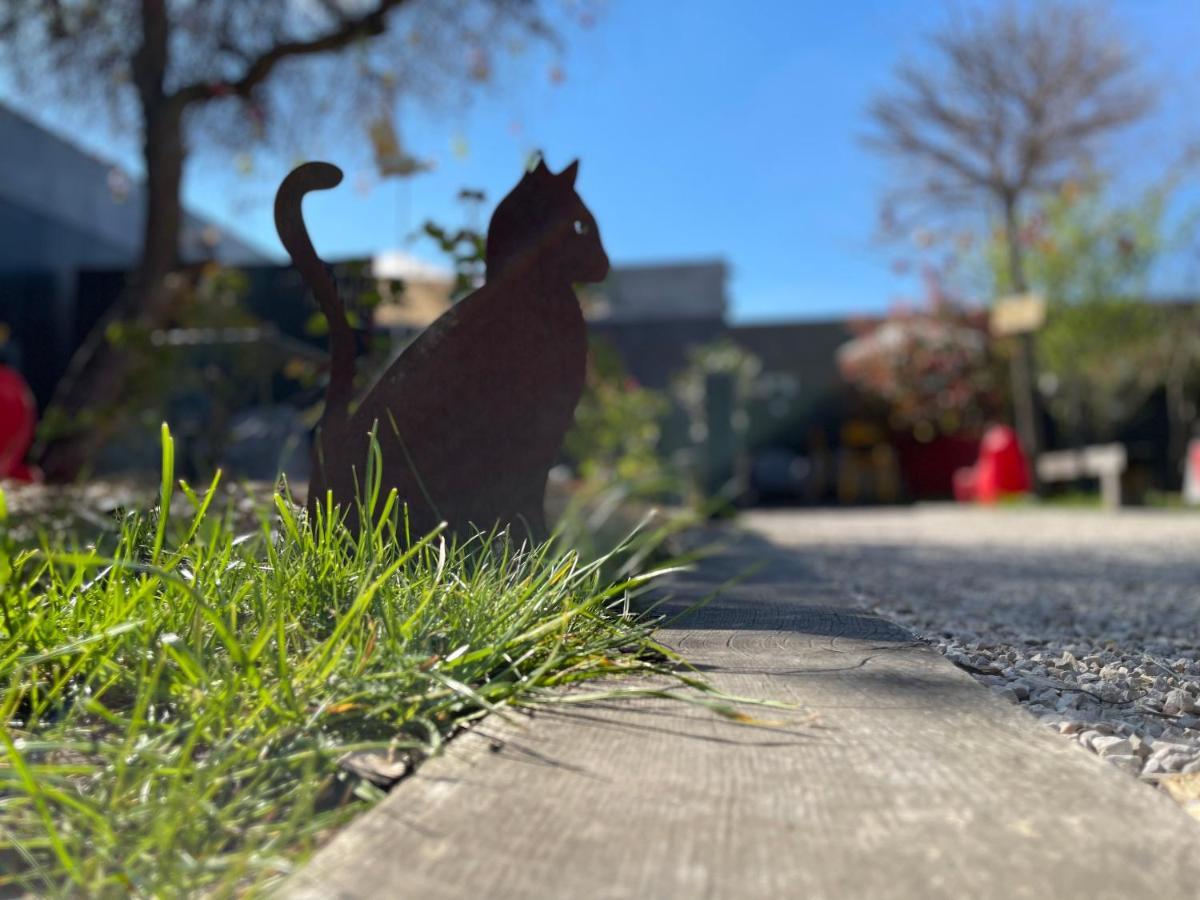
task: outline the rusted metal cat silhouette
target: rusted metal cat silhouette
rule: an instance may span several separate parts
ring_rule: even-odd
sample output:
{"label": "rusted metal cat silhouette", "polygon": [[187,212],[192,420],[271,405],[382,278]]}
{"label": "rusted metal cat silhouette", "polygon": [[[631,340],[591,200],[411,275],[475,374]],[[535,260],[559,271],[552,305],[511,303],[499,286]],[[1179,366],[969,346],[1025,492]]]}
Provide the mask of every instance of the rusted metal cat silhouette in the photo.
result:
{"label": "rusted metal cat silhouette", "polygon": [[444,313],[401,354],[352,411],[355,340],[332,278],[313,248],[302,217],[301,202],[306,192],[336,187],[343,175],[336,166],[318,162],[303,164],[285,177],[275,200],[275,219],[280,238],[329,321],[331,368],[324,411],[314,442],[308,505],[312,515],[330,492],[355,529],[373,427],[382,451],[382,497],[393,486],[407,508],[412,535],[421,536],[445,520],[460,537],[502,525],[538,539],[547,535],[544,500],[548,471],[556,462],[584,385],[587,348],[585,323],[572,284],[604,280],[610,266],[594,219],[574,189],[578,160],[556,175],[540,161],[497,206],[487,230],[485,284]]}

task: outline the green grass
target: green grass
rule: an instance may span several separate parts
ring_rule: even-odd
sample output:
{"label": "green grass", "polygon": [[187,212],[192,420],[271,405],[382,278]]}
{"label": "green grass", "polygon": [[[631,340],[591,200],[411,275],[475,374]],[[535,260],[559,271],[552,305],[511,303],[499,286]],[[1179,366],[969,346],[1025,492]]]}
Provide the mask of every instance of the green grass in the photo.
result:
{"label": "green grass", "polygon": [[[238,894],[275,885],[328,834],[382,795],[380,789],[340,768],[337,760],[357,749],[418,759],[435,751],[458,728],[489,711],[559,700],[565,685],[622,674],[667,674],[721,712],[728,708],[657,653],[650,622],[623,614],[624,604],[661,571],[613,578],[615,555],[586,562],[560,541],[527,548],[496,534],[457,546],[437,533],[409,539],[395,497],[372,495],[385,508],[379,526],[354,538],[331,513],[309,524],[283,491],[248,533],[238,533],[232,511],[219,509],[217,480],[201,494],[180,483],[187,514],[130,513],[97,545],[65,545],[60,537],[32,546],[0,531],[0,843],[0,894],[152,896],[203,893]],[[160,511],[173,509],[172,443],[164,426]],[[601,684],[606,694],[672,694],[657,681],[647,685]]]}

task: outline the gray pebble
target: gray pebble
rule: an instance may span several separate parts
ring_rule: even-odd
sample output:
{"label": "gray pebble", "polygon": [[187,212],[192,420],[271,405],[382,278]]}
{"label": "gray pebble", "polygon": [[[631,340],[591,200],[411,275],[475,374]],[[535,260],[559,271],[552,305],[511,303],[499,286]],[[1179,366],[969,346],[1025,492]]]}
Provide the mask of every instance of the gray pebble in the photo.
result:
{"label": "gray pebble", "polygon": [[1182,689],[1176,688],[1167,693],[1163,706],[1163,712],[1172,715],[1183,713],[1191,713],[1197,710],[1196,699]]}
{"label": "gray pebble", "polygon": [[1112,735],[1102,736],[1094,737],[1091,743],[1091,748],[1102,757],[1115,756],[1124,756],[1133,755],[1134,749],[1129,739]]}
{"label": "gray pebble", "polygon": [[1171,752],[1163,755],[1154,757],[1165,772],[1175,772],[1180,771],[1190,762],[1190,755],[1186,753]]}
{"label": "gray pebble", "polygon": [[1131,754],[1111,754],[1103,758],[1108,762],[1118,766],[1124,770],[1133,774],[1140,774],[1143,768],[1142,760],[1136,756]]}

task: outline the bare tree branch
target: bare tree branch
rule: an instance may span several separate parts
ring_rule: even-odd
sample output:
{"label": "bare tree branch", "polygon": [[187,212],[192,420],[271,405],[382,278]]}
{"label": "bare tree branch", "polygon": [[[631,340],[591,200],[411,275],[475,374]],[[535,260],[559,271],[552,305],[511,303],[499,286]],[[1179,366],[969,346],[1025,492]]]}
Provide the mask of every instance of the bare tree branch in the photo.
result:
{"label": "bare tree branch", "polygon": [[978,12],[962,27],[952,26],[933,36],[929,44],[930,58],[897,67],[895,88],[877,97],[868,110],[874,129],[865,142],[874,149],[909,165],[911,178],[918,184],[928,181],[954,185],[953,197],[968,196],[999,211],[1020,207],[1028,192],[1060,184],[1089,160],[1105,137],[1145,115],[1152,98],[1135,76],[1133,56],[1091,10],[1060,2],[1041,3],[1025,11],[1012,1],[996,12]]}
{"label": "bare tree branch", "polygon": [[[949,26],[931,38],[927,59],[897,67],[894,88],[876,99],[868,110],[875,130],[867,139],[869,146],[908,165],[907,177],[920,201],[947,209],[969,204],[1000,218],[1005,242],[1009,288],[1019,293],[1027,288],[1021,234],[1023,201],[1032,192],[1054,188],[1081,171],[1106,136],[1143,116],[1151,99],[1135,77],[1133,58],[1116,35],[1104,28],[1093,9],[1050,0],[1024,6],[1010,0],[997,11],[980,6],[965,27]],[[1022,340],[1014,364],[1014,413],[1025,449],[1035,456],[1040,444],[1031,342]]]}
{"label": "bare tree branch", "polygon": [[[316,37],[304,40],[286,41],[276,44],[249,63],[241,76],[224,87],[226,92],[247,96],[260,84],[268,78],[277,65],[290,58],[315,55],[343,49],[358,41],[383,34],[387,28],[387,16],[411,0],[381,0],[371,11],[354,16],[342,16],[334,29]],[[184,104],[202,101],[220,94],[220,90],[211,82],[195,82],[178,89],[174,96]],[[322,8],[332,10],[332,4],[325,3]]]}
{"label": "bare tree branch", "polygon": [[[540,0],[117,0],[0,0],[0,67],[23,90],[64,101],[75,109],[105,111],[118,130],[141,137],[144,218],[141,254],[121,311],[157,328],[173,314],[164,286],[179,257],[184,217],[180,197],[185,167],[191,150],[233,141],[242,149],[281,135],[278,109],[298,110],[308,136],[333,118],[319,103],[323,89],[338,94],[349,116],[391,114],[397,93],[421,89],[413,73],[444,84],[480,81],[461,52],[464,42],[481,55],[503,48],[512,34],[550,36],[539,14]],[[80,351],[73,371],[89,374],[70,381],[55,402],[69,412],[110,406],[117,402],[129,370],[120,352],[103,341],[103,322]],[[50,476],[72,477],[104,434],[100,430],[82,440],[67,440],[58,454],[51,447],[42,463]],[[361,44],[362,54],[348,65],[321,59]],[[409,40],[384,48],[379,45],[398,32],[401,6]],[[385,63],[377,78],[361,77],[375,59]],[[253,102],[219,103],[221,96]]]}

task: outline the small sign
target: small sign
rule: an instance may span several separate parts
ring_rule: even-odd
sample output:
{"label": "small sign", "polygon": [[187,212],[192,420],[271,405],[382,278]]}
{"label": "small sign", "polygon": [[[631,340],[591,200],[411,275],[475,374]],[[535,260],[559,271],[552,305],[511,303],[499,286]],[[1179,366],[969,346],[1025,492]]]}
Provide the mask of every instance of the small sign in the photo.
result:
{"label": "small sign", "polygon": [[1046,315],[1046,306],[1044,298],[1037,294],[1029,293],[1001,298],[997,300],[992,309],[990,319],[990,330],[993,336],[1001,337],[1034,332],[1044,324]]}

